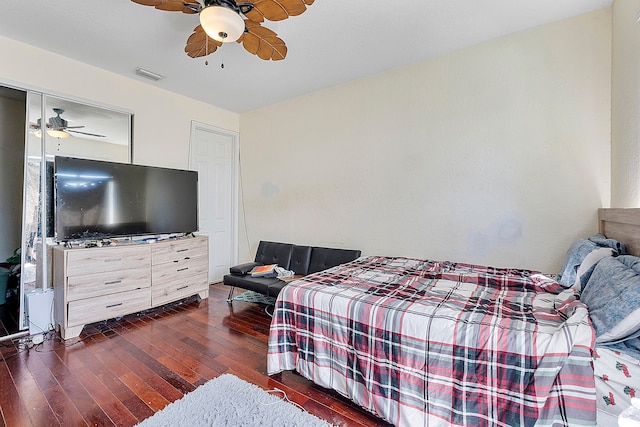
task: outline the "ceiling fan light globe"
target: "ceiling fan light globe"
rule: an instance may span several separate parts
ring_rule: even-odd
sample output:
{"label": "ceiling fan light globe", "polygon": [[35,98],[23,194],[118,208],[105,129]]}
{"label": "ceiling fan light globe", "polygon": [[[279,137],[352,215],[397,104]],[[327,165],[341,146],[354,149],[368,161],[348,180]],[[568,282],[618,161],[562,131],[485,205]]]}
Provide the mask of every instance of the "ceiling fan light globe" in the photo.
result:
{"label": "ceiling fan light globe", "polygon": [[221,6],[209,6],[200,11],[200,23],[208,36],[220,42],[233,42],[238,40],[245,30],[245,26],[244,21],[240,15],[231,9]]}
{"label": "ceiling fan light globe", "polygon": [[67,138],[71,135],[69,133],[63,130],[53,129],[49,129],[51,130],[47,130],[47,134],[52,137],[59,138]]}

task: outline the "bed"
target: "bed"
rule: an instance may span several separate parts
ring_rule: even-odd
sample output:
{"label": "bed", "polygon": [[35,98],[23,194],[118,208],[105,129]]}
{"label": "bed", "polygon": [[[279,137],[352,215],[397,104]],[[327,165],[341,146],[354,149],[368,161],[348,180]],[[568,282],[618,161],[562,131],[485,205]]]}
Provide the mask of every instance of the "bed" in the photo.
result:
{"label": "bed", "polygon": [[[624,365],[627,370],[637,365],[624,349],[601,343],[587,304],[580,299],[582,290],[590,289],[590,285],[572,286],[582,280],[601,275],[596,269],[607,259],[607,251],[598,246],[598,260],[591,254],[589,271],[575,267],[575,278],[568,275],[552,276],[528,270],[495,268],[468,264],[398,257],[369,256],[305,277],[286,286],[277,299],[270,331],[267,368],[270,375],[286,370],[294,370],[321,386],[335,390],[380,417],[398,426],[507,426],[614,425],[618,413],[628,406],[625,398],[636,391],[619,392],[618,376],[614,382],[608,367],[612,363],[610,357],[630,357]],[[612,210],[600,210],[601,232],[614,239],[627,242],[631,252],[640,247],[640,210]],[[564,265],[569,265],[569,251]]]}
{"label": "bed", "polygon": [[[630,398],[640,397],[640,338],[634,338],[616,343],[604,344],[596,342],[594,353],[594,369],[597,400],[597,426],[617,426],[617,417],[623,410],[631,405]],[[599,232],[611,238],[625,243],[627,253],[640,257],[640,209],[599,209]],[[640,327],[640,316],[630,316],[631,320]]]}

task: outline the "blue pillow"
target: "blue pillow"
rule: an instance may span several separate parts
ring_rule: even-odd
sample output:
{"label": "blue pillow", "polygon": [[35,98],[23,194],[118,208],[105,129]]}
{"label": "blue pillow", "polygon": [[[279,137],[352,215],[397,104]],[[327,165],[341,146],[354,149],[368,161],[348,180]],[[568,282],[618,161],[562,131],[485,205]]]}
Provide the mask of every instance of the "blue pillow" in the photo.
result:
{"label": "blue pillow", "polygon": [[595,329],[597,343],[610,343],[619,342],[638,335],[640,328],[640,258],[624,255],[616,258],[608,257],[601,259],[596,265],[580,297],[581,301],[587,304],[592,322]]}
{"label": "blue pillow", "polygon": [[[602,258],[606,256],[615,256],[626,253],[626,248],[622,243],[614,239],[610,239],[601,234],[597,234],[585,239],[578,239],[567,251],[562,269],[557,276],[558,282],[565,287],[575,287],[579,291],[587,281],[593,270],[596,263]],[[582,263],[586,260],[586,265]]]}
{"label": "blue pillow", "polygon": [[601,247],[608,247],[614,250],[621,255],[627,254],[625,245],[622,243],[614,239],[607,238],[602,234],[596,234],[596,235],[589,237],[589,241],[594,243]]}
{"label": "blue pillow", "polygon": [[585,239],[579,239],[568,250],[565,257],[564,266],[559,275],[559,283],[566,287],[570,287],[573,286],[576,280],[577,271],[585,257],[595,250],[600,249],[597,244]]}
{"label": "blue pillow", "polygon": [[590,252],[582,261],[576,272],[576,280],[573,288],[580,292],[587,283],[597,264],[602,258],[616,255],[615,251],[608,247],[601,247]]}

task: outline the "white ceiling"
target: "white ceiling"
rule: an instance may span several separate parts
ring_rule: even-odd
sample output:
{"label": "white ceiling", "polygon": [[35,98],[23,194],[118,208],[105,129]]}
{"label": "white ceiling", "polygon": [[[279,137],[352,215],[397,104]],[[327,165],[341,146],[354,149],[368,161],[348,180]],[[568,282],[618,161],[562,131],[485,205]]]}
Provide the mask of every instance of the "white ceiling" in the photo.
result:
{"label": "white ceiling", "polygon": [[[288,55],[282,62],[264,61],[246,52],[240,44],[230,43],[208,57],[208,67],[204,58],[191,59],[183,51],[187,39],[198,24],[198,15],[162,11],[125,0],[1,0],[0,5],[0,35],[20,41],[232,111],[241,113],[377,73],[411,64],[508,34],[610,6],[612,0],[317,0],[304,14],[278,22],[266,21],[264,25],[278,33],[288,46]],[[133,74],[138,66],[166,76],[163,80],[152,82]]]}

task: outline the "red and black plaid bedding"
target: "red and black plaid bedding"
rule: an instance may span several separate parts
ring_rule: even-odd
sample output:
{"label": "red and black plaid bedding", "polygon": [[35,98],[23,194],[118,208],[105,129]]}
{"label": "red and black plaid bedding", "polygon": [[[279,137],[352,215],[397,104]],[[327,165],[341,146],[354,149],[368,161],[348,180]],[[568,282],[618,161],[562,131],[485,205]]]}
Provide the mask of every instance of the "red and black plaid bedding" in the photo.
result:
{"label": "red and black plaid bedding", "polygon": [[572,289],[565,289],[549,277],[526,270],[505,269],[405,258],[367,257],[297,280],[284,287],[277,300],[269,336],[268,369],[269,375],[293,369],[321,386],[335,390],[397,426],[528,426],[595,425],[596,415],[594,375],[591,356],[595,336],[585,307]]}

